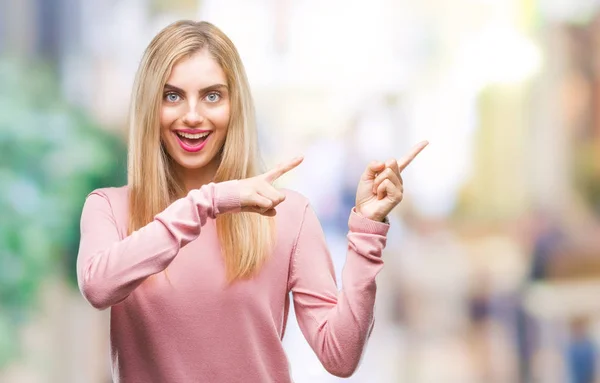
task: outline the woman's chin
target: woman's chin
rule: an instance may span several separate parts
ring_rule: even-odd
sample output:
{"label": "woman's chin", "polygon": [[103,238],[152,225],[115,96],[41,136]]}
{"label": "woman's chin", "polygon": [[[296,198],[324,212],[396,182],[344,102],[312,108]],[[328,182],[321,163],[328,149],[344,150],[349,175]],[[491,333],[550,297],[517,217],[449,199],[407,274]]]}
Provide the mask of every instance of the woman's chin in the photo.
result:
{"label": "woman's chin", "polygon": [[212,162],[204,155],[188,156],[190,155],[179,155],[173,158],[177,165],[181,168],[187,170],[199,170],[206,167]]}
{"label": "woman's chin", "polygon": [[183,169],[188,170],[199,170],[205,167],[206,167],[206,161],[193,161],[186,160],[182,161],[176,161],[179,166]]}

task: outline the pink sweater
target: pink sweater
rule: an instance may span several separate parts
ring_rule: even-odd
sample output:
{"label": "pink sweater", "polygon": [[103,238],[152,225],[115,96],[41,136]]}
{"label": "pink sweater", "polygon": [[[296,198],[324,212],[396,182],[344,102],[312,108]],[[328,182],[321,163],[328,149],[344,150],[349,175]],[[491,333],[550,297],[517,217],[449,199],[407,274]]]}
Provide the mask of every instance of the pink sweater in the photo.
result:
{"label": "pink sweater", "polygon": [[111,350],[114,381],[124,383],[152,382],[169,383],[205,382],[218,383],[253,382],[291,382],[290,370],[282,344],[290,301],[291,291],[299,325],[305,337],[325,368],[332,374],[343,377],[351,375],[357,367],[374,322],[375,278],[382,267],[381,253],[385,245],[388,225],[366,219],[352,211],[349,220],[348,249],[343,275],[343,291],[337,289],[332,262],[321,227],[306,198],[286,189],[286,200],[277,207],[277,242],[272,256],[255,278],[226,286],[224,265],[216,232],[215,216],[221,213],[234,212],[240,208],[236,181],[208,184],[173,203],[146,226],[127,237],[128,205],[128,187],[99,189],[89,194],[83,209],[81,221],[81,239],[77,267],[79,286],[84,297],[97,309],[111,308]]}

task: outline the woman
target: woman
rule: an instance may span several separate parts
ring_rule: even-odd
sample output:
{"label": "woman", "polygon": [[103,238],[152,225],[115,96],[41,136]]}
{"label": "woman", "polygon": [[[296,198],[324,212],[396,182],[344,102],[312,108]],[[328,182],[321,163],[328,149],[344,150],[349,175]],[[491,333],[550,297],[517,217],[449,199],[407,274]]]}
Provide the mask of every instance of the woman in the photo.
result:
{"label": "woman", "polygon": [[382,266],[381,254],[388,229],[385,217],[402,199],[401,171],[427,143],[420,144],[404,161],[372,162],[364,173],[358,187],[356,206],[349,219],[349,246],[343,278],[344,291],[337,291],[332,263],[319,222],[303,196],[288,190],[277,190],[271,183],[301,163],[299,157],[265,173],[259,173],[252,101],[244,69],[234,45],[219,29],[205,22],[180,21],[167,27],[156,36],[144,54],[134,85],[130,122],[129,182],[126,187],[95,190],[86,199],[81,218],[81,241],[77,266],[79,285],[84,297],[97,309],[111,308],[111,349],[114,380],[123,382],[291,382],[290,373],[282,343],[292,291],[297,318],[304,335],[327,370],[336,376],[347,377],[355,371],[372,327],[376,276]]}

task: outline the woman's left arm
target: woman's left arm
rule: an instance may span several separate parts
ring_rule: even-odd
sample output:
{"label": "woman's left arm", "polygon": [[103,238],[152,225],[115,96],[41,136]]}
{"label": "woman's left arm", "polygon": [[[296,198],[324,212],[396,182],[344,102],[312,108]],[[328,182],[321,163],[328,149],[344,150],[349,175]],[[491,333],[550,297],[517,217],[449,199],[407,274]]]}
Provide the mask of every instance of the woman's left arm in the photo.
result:
{"label": "woman's left arm", "polygon": [[346,261],[342,274],[342,290],[338,293],[333,266],[321,226],[313,210],[306,205],[291,262],[290,283],[297,319],[302,332],[323,365],[332,374],[342,377],[348,377],[356,370],[374,322],[374,307],[376,291],[376,276],[384,265],[381,256],[386,243],[386,237],[389,225],[383,222],[391,210],[403,199],[403,183],[400,173],[429,142],[423,141],[401,160],[390,159],[385,163],[373,161],[361,177],[357,190],[356,205],[349,218],[348,248]]}
{"label": "woman's left arm", "polygon": [[308,342],[327,371],[339,377],[348,377],[355,371],[359,363],[366,343],[373,325],[373,316],[376,288],[375,278],[383,265],[381,254],[386,242],[386,236],[389,226],[384,223],[372,221],[359,215],[353,211],[349,219],[348,248],[346,261],[342,274],[343,290],[338,292],[332,261],[321,226],[313,210],[307,205],[304,212],[303,221],[292,258],[291,265],[290,281],[296,315],[300,328]]}

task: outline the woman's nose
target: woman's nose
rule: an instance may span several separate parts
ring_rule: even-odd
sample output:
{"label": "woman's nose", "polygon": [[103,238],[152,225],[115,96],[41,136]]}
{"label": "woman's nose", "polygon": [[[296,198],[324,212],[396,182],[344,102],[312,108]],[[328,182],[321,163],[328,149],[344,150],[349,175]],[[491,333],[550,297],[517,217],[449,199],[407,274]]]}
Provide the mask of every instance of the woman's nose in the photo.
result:
{"label": "woman's nose", "polygon": [[183,122],[187,125],[191,126],[195,126],[200,124],[203,122],[204,118],[199,114],[195,108],[190,108],[190,110],[185,114],[183,118]]}

